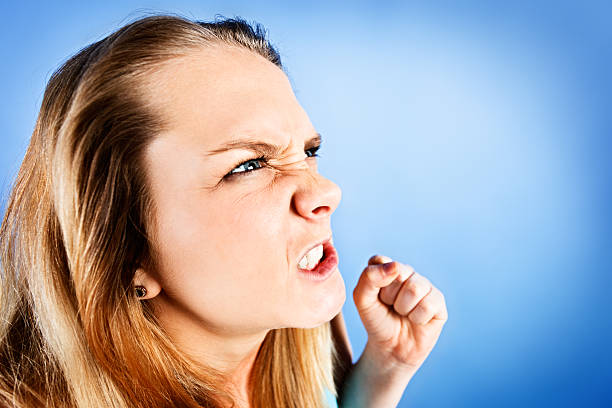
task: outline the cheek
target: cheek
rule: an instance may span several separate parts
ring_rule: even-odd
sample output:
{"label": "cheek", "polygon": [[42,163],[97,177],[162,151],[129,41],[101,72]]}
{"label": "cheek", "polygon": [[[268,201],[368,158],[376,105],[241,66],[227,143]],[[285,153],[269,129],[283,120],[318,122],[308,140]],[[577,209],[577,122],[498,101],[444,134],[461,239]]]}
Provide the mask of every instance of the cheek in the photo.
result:
{"label": "cheek", "polygon": [[[212,325],[251,322],[255,324],[271,316],[287,296],[287,282],[288,276],[286,223],[280,210],[270,204],[280,202],[269,197],[265,200],[258,200],[252,195],[231,203],[218,200],[217,205],[197,206],[178,203],[168,211],[160,227],[161,254],[162,258],[160,275],[165,292],[172,301]],[[273,300],[263,303],[262,299]]]}

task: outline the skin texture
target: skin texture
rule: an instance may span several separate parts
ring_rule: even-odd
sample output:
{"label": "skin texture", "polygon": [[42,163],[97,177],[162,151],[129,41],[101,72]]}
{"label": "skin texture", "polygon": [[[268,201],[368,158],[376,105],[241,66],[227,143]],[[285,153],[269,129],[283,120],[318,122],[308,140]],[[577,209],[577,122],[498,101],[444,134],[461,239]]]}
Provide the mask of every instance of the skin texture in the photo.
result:
{"label": "skin texture", "polygon": [[[432,350],[448,316],[442,293],[410,267],[383,256],[371,257],[352,295],[369,337],[366,347],[357,364],[351,364],[352,352],[340,310],[345,300],[345,286],[338,269],[324,282],[309,281],[296,270],[300,254],[331,235],[330,217],[339,204],[342,192],[338,186],[318,173],[316,158],[305,153],[305,142],[317,134],[295,97],[285,73],[264,58],[243,49],[221,46],[195,51],[187,57],[172,60],[151,79],[150,98],[166,120],[165,130],[150,143],[144,156],[149,186],[156,209],[155,232],[156,269],[139,268],[133,284],[145,286],[160,323],[181,349],[195,358],[230,375],[239,405],[248,407],[247,379],[259,346],[270,329],[285,327],[314,327],[331,320],[334,338],[345,364],[336,371],[343,407],[396,407],[408,382]],[[268,161],[272,165],[224,180],[224,176],[244,161],[259,158],[260,154],[241,149],[211,156],[207,153],[225,142],[246,137],[283,146],[283,152]]]}

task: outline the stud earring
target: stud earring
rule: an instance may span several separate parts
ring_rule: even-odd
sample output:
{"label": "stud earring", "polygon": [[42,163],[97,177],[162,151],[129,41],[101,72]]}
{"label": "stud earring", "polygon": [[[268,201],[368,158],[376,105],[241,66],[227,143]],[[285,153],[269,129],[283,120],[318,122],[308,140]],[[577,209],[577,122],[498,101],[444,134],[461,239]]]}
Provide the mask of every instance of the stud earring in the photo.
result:
{"label": "stud earring", "polygon": [[142,298],[146,296],[147,292],[146,288],[144,286],[140,286],[140,285],[135,287],[135,291],[137,299],[138,298]]}

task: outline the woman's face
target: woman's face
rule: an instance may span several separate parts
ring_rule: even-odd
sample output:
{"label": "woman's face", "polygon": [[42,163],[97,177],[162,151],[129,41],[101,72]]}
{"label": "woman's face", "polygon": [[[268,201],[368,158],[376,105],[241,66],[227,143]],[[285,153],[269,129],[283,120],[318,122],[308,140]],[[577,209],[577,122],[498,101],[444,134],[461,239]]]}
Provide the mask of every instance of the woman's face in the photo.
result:
{"label": "woman's face", "polygon": [[[296,99],[286,76],[278,67],[258,55],[242,49],[221,46],[196,52],[191,56],[172,61],[155,75],[149,96],[165,116],[169,126],[147,146],[145,162],[153,199],[156,207],[157,269],[145,272],[160,284],[163,291],[151,300],[164,321],[178,330],[192,326],[204,327],[217,333],[253,333],[279,327],[314,327],[329,320],[340,311],[345,299],[345,287],[338,268],[324,281],[312,280],[298,270],[298,261],[308,249],[332,236],[330,217],[339,204],[342,190],[333,182],[318,174],[316,157],[312,157],[312,140],[317,134],[307,115]],[[221,146],[242,139],[281,146],[280,151],[271,156],[269,162],[278,168],[263,167],[249,172],[239,172],[264,166],[260,160],[237,166],[245,161],[258,158],[262,155],[243,147],[215,153]],[[237,174],[225,177],[232,169]]]}

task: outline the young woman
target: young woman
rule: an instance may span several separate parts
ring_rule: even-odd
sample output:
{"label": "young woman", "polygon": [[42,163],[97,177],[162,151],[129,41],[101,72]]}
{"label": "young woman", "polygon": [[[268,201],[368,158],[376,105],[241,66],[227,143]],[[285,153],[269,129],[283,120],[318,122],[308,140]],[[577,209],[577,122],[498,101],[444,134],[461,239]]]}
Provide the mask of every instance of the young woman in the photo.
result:
{"label": "young woman", "polygon": [[206,24],[164,15],[136,20],[70,58],[50,79],[32,138],[15,183],[1,228],[2,266],[0,336],[0,405],[14,407],[320,407],[336,403],[334,396],[340,395],[340,406],[395,407],[407,383],[433,348],[447,317],[443,294],[409,266],[382,256],[372,256],[352,295],[369,336],[365,351],[354,367],[341,313],[345,292],[329,222],[342,194],[337,185],[318,174],[316,156],[322,140],[294,96],[277,52],[267,41],[263,29],[236,18]]}

